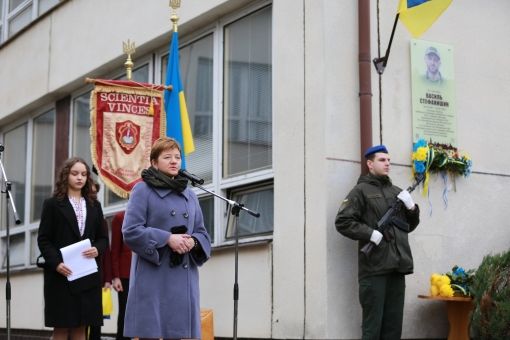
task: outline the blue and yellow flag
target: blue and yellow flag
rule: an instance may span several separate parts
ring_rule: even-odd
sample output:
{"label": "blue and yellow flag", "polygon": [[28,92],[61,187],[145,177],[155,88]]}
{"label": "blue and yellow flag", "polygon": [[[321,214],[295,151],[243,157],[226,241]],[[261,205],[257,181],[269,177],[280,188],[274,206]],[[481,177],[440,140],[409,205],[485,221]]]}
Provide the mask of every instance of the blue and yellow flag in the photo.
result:
{"label": "blue and yellow flag", "polygon": [[165,91],[164,100],[165,100],[166,120],[167,125],[166,130],[167,136],[175,139],[180,143],[182,150],[182,161],[181,168],[186,170],[185,160],[185,156],[194,150],[194,145],[183,88],[180,75],[179,62],[178,37],[178,33],[174,32],[171,44],[165,85],[170,85],[173,87],[172,91]]}
{"label": "blue and yellow flag", "polygon": [[446,9],[453,0],[400,0],[399,6],[397,12],[399,14],[399,18],[411,33],[415,39],[418,39],[438,18]]}

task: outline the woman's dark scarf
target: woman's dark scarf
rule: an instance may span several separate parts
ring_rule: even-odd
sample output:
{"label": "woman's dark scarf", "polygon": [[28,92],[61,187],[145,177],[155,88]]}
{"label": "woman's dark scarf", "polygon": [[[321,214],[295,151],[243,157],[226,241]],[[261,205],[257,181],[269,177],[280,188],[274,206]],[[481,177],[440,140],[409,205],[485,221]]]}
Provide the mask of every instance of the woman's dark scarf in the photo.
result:
{"label": "woman's dark scarf", "polygon": [[142,179],[150,186],[154,188],[171,189],[181,192],[185,190],[187,186],[188,180],[179,176],[177,176],[173,179],[151,166],[147,169],[142,170],[141,175]]}

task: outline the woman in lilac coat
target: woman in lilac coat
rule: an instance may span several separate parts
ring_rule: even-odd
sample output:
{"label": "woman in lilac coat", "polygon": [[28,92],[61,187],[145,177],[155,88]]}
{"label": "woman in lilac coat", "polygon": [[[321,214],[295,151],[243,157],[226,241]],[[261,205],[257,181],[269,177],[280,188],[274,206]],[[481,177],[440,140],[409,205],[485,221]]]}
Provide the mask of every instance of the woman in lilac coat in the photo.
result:
{"label": "woman in lilac coat", "polygon": [[200,300],[198,267],[209,259],[211,244],[210,237],[205,229],[201,210],[195,193],[187,187],[187,180],[177,175],[181,165],[181,148],[173,138],[164,137],[157,140],[151,149],[150,160],[152,166],[142,172],[143,181],[136,184],[131,192],[122,229],[125,243],[134,253],[132,259],[129,293],[125,316],[124,336],[143,339],[201,338]]}

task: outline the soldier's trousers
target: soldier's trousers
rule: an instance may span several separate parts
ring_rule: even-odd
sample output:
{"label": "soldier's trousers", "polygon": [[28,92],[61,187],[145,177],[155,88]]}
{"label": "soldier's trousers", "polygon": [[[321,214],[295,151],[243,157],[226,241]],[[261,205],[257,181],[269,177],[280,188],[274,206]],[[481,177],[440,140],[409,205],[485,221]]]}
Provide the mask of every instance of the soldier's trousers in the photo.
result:
{"label": "soldier's trousers", "polygon": [[362,333],[363,331],[362,340],[401,340],[403,313],[405,294],[405,275],[397,273],[391,273],[382,275],[368,277],[359,281],[359,299],[363,310]]}

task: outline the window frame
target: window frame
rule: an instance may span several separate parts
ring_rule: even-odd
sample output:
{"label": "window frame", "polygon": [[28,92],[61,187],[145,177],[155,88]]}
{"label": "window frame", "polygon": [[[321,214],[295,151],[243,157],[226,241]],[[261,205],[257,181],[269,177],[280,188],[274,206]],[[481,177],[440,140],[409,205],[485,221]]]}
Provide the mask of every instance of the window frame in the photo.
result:
{"label": "window frame", "polygon": [[[26,171],[25,176],[25,201],[24,199],[25,209],[24,216],[20,216],[22,224],[14,228],[9,228],[9,233],[10,237],[22,234],[24,234],[24,265],[13,267],[9,269],[15,271],[19,271],[27,269],[36,268],[35,263],[31,263],[31,234],[39,228],[40,219],[30,223],[31,205],[32,171]],[[52,110],[56,111],[55,103],[51,103],[41,107],[35,111],[0,128],[0,140],[3,144],[4,134],[21,126],[27,123],[27,142],[26,169],[32,169],[33,145],[33,138],[34,120]],[[4,244],[6,243],[7,230],[0,230],[0,255],[2,263],[0,266],[0,273],[4,273],[8,270],[2,267],[5,254]],[[2,173],[1,184],[2,190],[5,189],[3,175]],[[3,192],[0,197],[0,202],[6,199]],[[56,121],[53,127],[53,133],[55,136],[56,126]],[[52,167],[54,167],[54,159],[55,155],[53,153],[52,158]],[[52,149],[55,150],[55,138]],[[36,253],[40,252],[37,248]],[[7,177],[10,174],[6,173]]]}
{"label": "window frame", "polygon": [[[219,145],[222,155],[218,159],[218,163],[213,170],[216,174],[216,178],[219,184],[219,189],[225,198],[231,190],[244,187],[252,184],[263,183],[260,185],[267,185],[266,181],[274,179],[274,161],[270,169],[259,170],[223,178],[223,166],[219,162],[223,163],[223,121],[224,109],[223,105],[224,95],[224,37],[225,27],[266,7],[272,6],[272,2],[268,1],[253,5],[245,9],[231,15],[218,22],[218,39],[220,43],[217,47],[218,58],[214,61],[217,63],[217,69],[221,77],[218,84],[216,85],[219,89],[218,98],[218,104],[216,118],[220,131],[217,136]],[[220,209],[215,209],[218,215],[218,225],[220,229],[216,229],[216,236],[222,240],[216,244],[220,246],[229,246],[235,244],[235,238],[231,239],[226,239],[226,234],[228,227],[229,216],[231,209],[227,206],[225,201],[221,201]],[[239,243],[249,243],[269,240],[273,240],[273,231],[269,234],[259,234],[239,237]],[[274,123],[271,133],[274,137]],[[271,82],[275,78],[272,73]]]}

